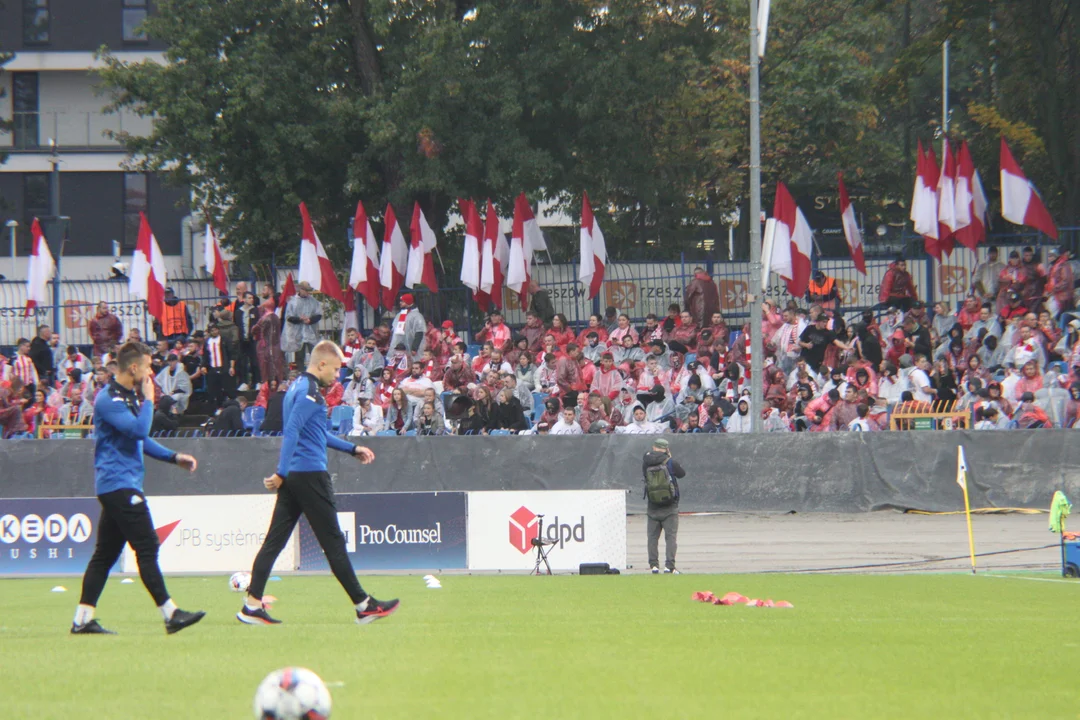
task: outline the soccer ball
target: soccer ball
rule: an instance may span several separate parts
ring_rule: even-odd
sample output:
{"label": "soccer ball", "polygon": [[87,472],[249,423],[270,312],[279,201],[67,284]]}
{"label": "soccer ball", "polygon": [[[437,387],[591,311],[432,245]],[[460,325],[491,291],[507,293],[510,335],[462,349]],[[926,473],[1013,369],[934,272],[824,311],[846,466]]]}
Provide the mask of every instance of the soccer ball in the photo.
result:
{"label": "soccer ball", "polygon": [[256,693],[254,701],[254,713],[256,720],[325,720],[331,716],[331,695],[323,682],[312,670],[290,667],[274,671],[263,680]]}
{"label": "soccer ball", "polygon": [[235,573],[230,577],[229,582],[230,588],[236,592],[246,592],[250,586],[251,578],[250,573],[241,571]]}

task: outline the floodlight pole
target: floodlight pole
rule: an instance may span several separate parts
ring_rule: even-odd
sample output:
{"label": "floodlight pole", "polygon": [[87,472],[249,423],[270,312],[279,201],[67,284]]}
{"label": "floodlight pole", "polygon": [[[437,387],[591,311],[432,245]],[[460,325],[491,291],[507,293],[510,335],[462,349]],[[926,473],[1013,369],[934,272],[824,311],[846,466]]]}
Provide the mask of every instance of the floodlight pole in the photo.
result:
{"label": "floodlight pole", "polygon": [[750,285],[751,385],[752,431],[756,433],[763,431],[763,387],[762,383],[763,361],[763,340],[761,332],[763,292],[761,246],[761,220],[760,95],[758,0],[750,0],[750,81],[749,96],[750,118],[750,206],[749,211]]}

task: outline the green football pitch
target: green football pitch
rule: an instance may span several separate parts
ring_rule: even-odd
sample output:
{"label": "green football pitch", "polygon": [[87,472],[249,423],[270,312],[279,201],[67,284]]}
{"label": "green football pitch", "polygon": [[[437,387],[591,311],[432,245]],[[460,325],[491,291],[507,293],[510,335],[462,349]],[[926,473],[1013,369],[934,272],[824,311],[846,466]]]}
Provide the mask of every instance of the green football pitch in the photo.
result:
{"label": "green football pitch", "polygon": [[[353,624],[348,600],[331,577],[286,577],[268,586],[281,627],[242,626],[234,618],[242,597],[229,591],[226,577],[169,579],[170,590],[182,609],[207,609],[203,622],[175,636],[166,636],[158,613],[140,583],[122,585],[114,576],[100,602],[98,616],[118,637],[68,635],[78,591],[78,578],[0,581],[0,704],[3,718],[249,718],[254,690],[266,673],[289,664],[310,667],[328,683],[334,700],[333,718],[771,718],[1076,718],[1080,713],[1080,684],[1071,676],[1079,658],[1080,584],[1053,581],[1053,575],[995,577],[923,574],[883,576],[712,575],[588,577],[442,576],[443,588],[429,591],[419,577],[365,577],[366,586],[379,597],[400,597],[403,605],[395,616],[364,627]],[[712,606],[690,600],[698,589],[791,601],[795,609]],[[49,592],[57,584],[68,587],[66,594]]]}

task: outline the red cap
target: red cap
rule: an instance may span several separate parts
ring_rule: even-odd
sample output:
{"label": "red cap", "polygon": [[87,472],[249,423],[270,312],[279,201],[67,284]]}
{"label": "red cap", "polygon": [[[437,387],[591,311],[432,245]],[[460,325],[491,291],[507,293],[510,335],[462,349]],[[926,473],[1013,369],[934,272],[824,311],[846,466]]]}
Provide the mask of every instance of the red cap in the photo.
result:
{"label": "red cap", "polygon": [[447,329],[451,329],[455,326],[451,320],[445,320],[441,325],[442,328]]}
{"label": "red cap", "polygon": [[414,304],[414,298],[412,294],[406,293],[401,296],[401,300],[402,304],[406,305],[410,305],[410,306]]}

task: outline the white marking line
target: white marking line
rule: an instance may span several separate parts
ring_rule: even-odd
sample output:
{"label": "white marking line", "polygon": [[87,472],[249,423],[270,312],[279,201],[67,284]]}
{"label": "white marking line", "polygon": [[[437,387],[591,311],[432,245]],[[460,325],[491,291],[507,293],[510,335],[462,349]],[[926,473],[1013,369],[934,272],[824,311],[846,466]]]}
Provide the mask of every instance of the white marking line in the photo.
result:
{"label": "white marking line", "polygon": [[1015,579],[1046,582],[1073,584],[1075,585],[1080,584],[1076,580],[1048,578],[1040,578],[1020,576],[1001,575],[989,574],[984,574],[980,576],[985,577],[1005,579]]}

